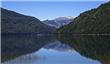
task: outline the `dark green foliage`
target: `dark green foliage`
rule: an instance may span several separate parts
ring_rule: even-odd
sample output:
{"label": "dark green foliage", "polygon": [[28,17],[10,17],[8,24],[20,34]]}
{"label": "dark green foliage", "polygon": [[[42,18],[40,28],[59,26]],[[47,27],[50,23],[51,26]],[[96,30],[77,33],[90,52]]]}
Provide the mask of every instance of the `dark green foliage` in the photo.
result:
{"label": "dark green foliage", "polygon": [[46,36],[48,35],[44,36],[39,36],[36,34],[23,34],[19,33],[21,34],[2,34],[1,37],[2,37],[1,40],[1,60],[2,62],[8,60],[12,59],[25,54],[34,52],[38,50],[44,46],[45,45],[49,43],[55,39],[51,36],[53,35],[50,35]]}
{"label": "dark green foliage", "polygon": [[[55,29],[55,28],[49,26],[41,22],[41,21],[34,17],[24,15],[17,13],[13,11],[11,11],[1,8],[1,34],[2,32],[1,36],[2,34],[1,39],[1,60],[3,61],[7,60],[11,58],[11,59],[24,54],[30,53],[36,51],[46,44],[47,43],[46,40],[41,40],[39,43],[38,39],[39,40],[38,36],[41,35],[41,36],[44,35],[52,34]],[[47,38],[49,37],[44,37]],[[49,39],[48,40],[49,42]]]}
{"label": "dark green foliage", "polygon": [[13,11],[11,11],[1,8],[1,32],[4,33],[47,33],[45,34],[53,32],[55,29],[55,28],[48,26],[45,24],[41,22],[39,21],[41,20],[36,19],[38,18],[33,17],[20,14]]}
{"label": "dark green foliage", "polygon": [[82,55],[93,59],[99,60],[101,63],[106,64],[110,64],[110,37],[109,35],[107,36],[91,36],[93,35],[89,36],[85,34],[109,34],[110,34],[110,2],[103,4],[97,8],[96,9],[92,9],[88,11],[82,13],[77,17],[72,21],[74,22],[69,23],[69,24],[62,27],[56,30],[57,35],[60,41],[67,43]]}
{"label": "dark green foliage", "polygon": [[89,36],[87,35],[83,36],[79,35],[81,36],[76,35],[74,36],[70,35],[72,36],[61,36],[60,35],[59,40],[71,46],[72,48],[73,46],[73,50],[74,49],[82,55],[86,57],[91,58],[97,60],[98,60],[103,64],[110,64],[110,36]]}
{"label": "dark green foliage", "polygon": [[97,8],[96,9],[92,9],[88,11],[82,13],[77,17],[73,20],[75,22],[72,22],[69,24],[59,29],[58,28],[58,33],[65,34],[69,33],[78,34],[110,34],[110,2],[103,4]]}

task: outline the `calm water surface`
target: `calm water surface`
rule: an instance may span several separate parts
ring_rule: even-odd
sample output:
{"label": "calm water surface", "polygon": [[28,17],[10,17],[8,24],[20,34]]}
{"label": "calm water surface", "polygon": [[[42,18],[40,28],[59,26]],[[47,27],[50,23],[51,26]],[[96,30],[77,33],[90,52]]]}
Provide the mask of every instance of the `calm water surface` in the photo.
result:
{"label": "calm water surface", "polygon": [[[37,38],[37,41],[41,43],[42,42],[46,41],[47,43],[46,45],[41,47],[40,49],[35,52],[20,56],[14,59],[9,60],[2,63],[3,64],[101,64],[97,59],[93,59],[89,57],[87,57],[83,55],[82,56],[79,52],[75,51],[76,50],[72,47],[66,44],[62,43],[64,41],[60,41],[55,39],[52,40],[51,38],[49,39],[50,38],[45,39],[44,37],[41,37],[39,38],[41,39]],[[42,39],[43,38],[44,41],[41,41]]]}

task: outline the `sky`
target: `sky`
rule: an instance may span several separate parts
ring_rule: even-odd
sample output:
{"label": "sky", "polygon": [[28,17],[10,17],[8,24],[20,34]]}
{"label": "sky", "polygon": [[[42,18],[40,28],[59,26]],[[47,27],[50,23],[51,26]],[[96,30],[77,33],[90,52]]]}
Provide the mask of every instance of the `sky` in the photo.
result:
{"label": "sky", "polygon": [[110,1],[110,0],[1,0],[4,1]]}
{"label": "sky", "polygon": [[15,11],[22,14],[26,15],[33,16],[41,20],[53,19],[58,17],[71,16],[75,17],[79,15],[79,14],[83,12],[91,9],[96,8],[101,4],[107,2],[105,1],[2,1],[2,8],[4,8],[10,10]]}

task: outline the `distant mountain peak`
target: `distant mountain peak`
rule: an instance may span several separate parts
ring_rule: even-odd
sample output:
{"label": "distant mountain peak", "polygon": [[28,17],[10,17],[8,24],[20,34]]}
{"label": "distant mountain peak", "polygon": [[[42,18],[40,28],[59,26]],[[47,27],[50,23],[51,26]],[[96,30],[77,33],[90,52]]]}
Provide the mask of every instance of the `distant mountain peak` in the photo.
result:
{"label": "distant mountain peak", "polygon": [[63,17],[64,16],[55,18],[56,19],[65,20],[70,19],[74,19],[76,17],[71,16],[67,16]]}
{"label": "distant mountain peak", "polygon": [[77,16],[69,16],[66,18],[73,19]]}
{"label": "distant mountain peak", "polygon": [[74,34],[72,33],[77,34],[108,34],[109,36],[110,32],[110,2],[106,2],[108,3],[101,4],[99,7],[92,9],[88,10],[82,13],[80,13],[80,15],[74,19],[74,23],[73,21],[67,25],[61,28],[60,27],[58,33],[64,34],[62,33],[66,34],[64,33]]}
{"label": "distant mountain peak", "polygon": [[43,33],[50,33],[55,30],[55,28],[47,25],[42,22],[38,19],[32,16],[23,15],[23,14],[15,12],[15,11],[8,10],[3,8],[1,8],[1,28],[2,26],[1,31],[3,33],[39,33],[37,34],[41,33],[45,34]]}
{"label": "distant mountain peak", "polygon": [[71,22],[74,18],[75,17],[69,16],[65,17],[59,17],[52,20],[47,20],[43,21],[44,23],[50,26],[52,26],[58,28],[67,24]]}

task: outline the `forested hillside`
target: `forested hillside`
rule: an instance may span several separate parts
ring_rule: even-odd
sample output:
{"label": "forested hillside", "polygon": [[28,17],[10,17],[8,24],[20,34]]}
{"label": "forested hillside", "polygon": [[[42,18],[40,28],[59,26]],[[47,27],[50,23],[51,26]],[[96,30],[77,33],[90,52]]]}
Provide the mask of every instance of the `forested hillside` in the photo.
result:
{"label": "forested hillside", "polygon": [[49,26],[43,23],[38,19],[34,17],[30,16],[25,16],[27,15],[20,14],[16,12],[8,10],[1,8],[1,32],[4,33],[44,33],[48,34],[46,33],[51,33],[56,29],[54,28]]}
{"label": "forested hillside", "polygon": [[74,34],[110,34],[110,2],[103,4],[98,7],[99,8],[92,9],[82,13],[72,21],[75,21],[68,24],[69,25],[64,26],[59,29],[58,28],[58,33],[63,34],[71,33]]}

